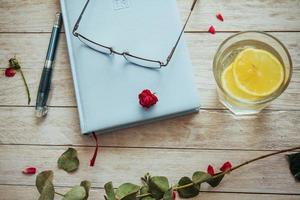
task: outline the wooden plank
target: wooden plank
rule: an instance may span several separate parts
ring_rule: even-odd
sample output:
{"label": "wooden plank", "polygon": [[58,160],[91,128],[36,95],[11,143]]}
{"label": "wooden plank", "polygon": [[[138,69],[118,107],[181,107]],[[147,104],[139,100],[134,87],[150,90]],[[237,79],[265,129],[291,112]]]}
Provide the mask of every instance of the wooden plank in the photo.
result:
{"label": "wooden plank", "polygon": [[[271,199],[274,200],[299,200],[299,195],[284,195],[262,194],[256,194],[224,193],[216,193],[203,192],[198,196],[189,200],[195,200],[201,198],[201,200],[230,200],[234,199],[245,200],[254,200],[252,199],[261,200]],[[18,199],[27,200],[38,199],[38,192],[34,186],[18,186],[0,185],[0,193],[2,194],[1,199],[4,200],[14,200]],[[89,199],[94,200],[98,200],[103,199],[104,192],[105,193],[103,189],[99,189],[91,188]],[[63,193],[65,193],[71,188],[56,188],[56,191]],[[61,200],[60,196],[56,195],[55,200]],[[180,200],[179,196],[176,200]]]}
{"label": "wooden plank", "polygon": [[[234,117],[227,111],[203,111],[198,114],[167,120],[111,133],[100,136],[100,146],[127,147],[180,148],[215,149],[248,149],[252,150],[277,149],[281,149],[299,145],[300,135],[300,111],[279,111],[265,112],[255,117]],[[0,140],[0,144],[25,144],[48,145],[83,145],[94,146],[94,140],[90,137],[81,135],[79,129],[79,125],[76,108],[50,108],[49,114],[45,120],[39,121],[34,115],[34,108],[0,108]]]}
{"label": "wooden plank", "polygon": [[[98,187],[102,188],[106,182],[111,181],[117,186],[125,182],[139,183],[139,178],[147,172],[153,175],[163,175],[168,177],[171,183],[175,184],[181,176],[191,176],[194,171],[199,170],[205,170],[208,164],[212,164],[219,167],[224,161],[231,160],[234,166],[249,159],[268,153],[264,151],[233,151],[168,149],[114,148],[102,148],[96,163],[96,167],[89,167],[89,160],[93,153],[94,148],[84,147],[77,147],[79,159],[81,163],[78,171],[70,175],[62,170],[57,169],[57,159],[67,148],[58,146],[54,147],[33,146],[29,148],[26,146],[20,146],[2,145],[0,148],[0,184],[9,185],[13,184],[28,185],[34,185],[35,180],[35,176],[27,176],[21,173],[22,169],[27,166],[36,166],[39,171],[50,169],[54,170],[54,184],[57,186],[72,186],[80,183],[81,180],[90,180],[94,187]],[[226,177],[219,187],[213,189],[206,185],[202,186],[203,191],[240,192],[247,193],[297,194],[300,194],[299,187],[300,183],[297,183],[289,172],[288,164],[284,155],[278,155],[273,157],[254,163],[232,173]]]}
{"label": "wooden plank", "polygon": [[[250,2],[246,0],[212,0],[201,0],[197,5],[187,29],[190,31],[207,31],[209,26],[212,24],[216,25],[217,30],[224,31],[256,30],[281,31],[300,31],[300,15],[300,4],[298,0],[289,0],[287,4],[286,1],[268,0],[263,1],[257,0],[253,0]],[[49,32],[51,29],[54,14],[60,9],[59,0],[2,0],[0,8],[0,32]],[[188,12],[192,2],[191,0],[177,0],[182,19],[183,21],[187,16]],[[217,11],[221,11],[225,18],[225,22],[221,23],[216,19],[215,15]]]}
{"label": "wooden plank", "polygon": [[[0,34],[0,48],[0,65],[3,69],[7,64],[7,60],[15,54],[20,58],[29,84],[32,95],[32,106],[35,102],[35,99],[48,42],[50,34]],[[216,90],[216,86],[212,71],[212,60],[217,48],[221,42],[231,34],[225,34],[221,33],[214,36],[207,34],[186,34],[191,57],[194,67],[195,80],[201,96],[202,108],[224,108],[218,101]],[[50,105],[55,106],[76,106],[68,56],[64,35],[62,35],[59,46],[54,73],[52,87],[54,92],[50,101]],[[293,59],[295,73],[292,78],[292,82],[287,90],[279,99],[272,103],[270,109],[293,110],[300,110],[300,91],[298,88],[300,81],[300,45],[300,35],[297,33],[271,33],[283,41],[290,51]],[[1,72],[0,77],[0,105],[25,106],[27,101],[23,83],[19,77],[11,79],[7,78]],[[24,51],[27,47],[28,50]],[[36,47],[33,49],[30,47]]]}

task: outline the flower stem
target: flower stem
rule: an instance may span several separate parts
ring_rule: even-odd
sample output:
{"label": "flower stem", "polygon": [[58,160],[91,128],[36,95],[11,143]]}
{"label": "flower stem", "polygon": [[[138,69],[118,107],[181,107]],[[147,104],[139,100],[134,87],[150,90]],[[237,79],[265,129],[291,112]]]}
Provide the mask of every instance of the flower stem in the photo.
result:
{"label": "flower stem", "polygon": [[21,74],[24,84],[26,88],[27,95],[28,99],[28,105],[30,105],[31,99],[29,88],[24,75],[22,69],[20,68],[19,70]]}
{"label": "flower stem", "polygon": [[148,196],[152,195],[150,194],[152,193],[146,193],[144,194],[139,195],[135,196],[138,198],[142,198]]}
{"label": "flower stem", "polygon": [[[241,164],[236,166],[229,170],[218,174],[212,177],[212,179],[217,178],[224,175],[229,173],[244,166],[256,161],[279,154],[280,154],[292,151],[300,149],[300,146],[297,147],[291,148],[290,148],[278,151],[261,156],[258,157],[247,161],[242,163]],[[176,191],[182,189],[184,189],[190,187],[194,185],[194,183],[190,183],[185,185],[174,187],[173,186],[173,190]]]}
{"label": "flower stem", "polygon": [[66,196],[60,193],[55,191],[55,195],[56,194],[63,197]]}

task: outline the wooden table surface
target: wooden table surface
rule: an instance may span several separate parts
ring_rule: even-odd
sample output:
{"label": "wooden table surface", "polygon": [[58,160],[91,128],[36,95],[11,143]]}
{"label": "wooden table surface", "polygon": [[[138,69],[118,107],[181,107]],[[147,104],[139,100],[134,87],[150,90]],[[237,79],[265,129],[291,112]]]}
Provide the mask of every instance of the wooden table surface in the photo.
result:
{"label": "wooden table surface", "polygon": [[[202,103],[202,108],[199,114],[168,120],[124,130],[100,136],[101,149],[95,167],[91,168],[88,164],[94,150],[94,142],[91,137],[81,136],[66,43],[65,34],[61,33],[53,79],[52,96],[50,102],[51,107],[47,118],[41,122],[34,117],[35,97],[49,40],[54,15],[60,8],[58,0],[0,0],[0,66],[2,72],[7,66],[7,60],[15,55],[20,59],[33,97],[31,105],[26,104],[26,95],[23,83],[19,75],[13,78],[6,78],[1,71],[0,79],[0,200],[28,200],[37,199],[38,195],[35,186],[35,176],[26,176],[21,173],[22,169],[28,166],[36,166],[38,171],[53,169],[55,174],[54,183],[58,191],[62,192],[86,179],[91,181],[93,186],[90,199],[102,199],[104,183],[112,180],[116,186],[125,182],[139,183],[139,177],[148,171],[154,175],[167,175],[173,183],[184,175],[190,176],[194,170],[205,170],[208,164],[220,165],[229,159],[235,165],[254,157],[277,150],[299,145],[300,141],[300,0],[200,0],[185,33],[194,68],[194,72]],[[235,117],[218,102],[212,71],[212,60],[218,46],[224,39],[236,32],[245,30],[255,30],[266,31],[278,38],[286,45],[292,57],[294,72],[290,85],[283,95],[259,115],[251,117]],[[279,155],[246,166],[226,177],[220,186],[216,188],[203,187],[201,195],[195,199],[210,200],[222,199],[257,200],[273,199],[272,200],[300,199],[300,183],[296,183],[290,173],[284,155]],[[58,158],[69,146],[73,146],[78,150],[81,163],[80,168],[75,174],[71,175],[57,169],[56,162]],[[187,15],[191,0],[177,0],[183,20]],[[222,11],[226,21],[222,23],[215,18],[216,11]],[[213,23],[218,31],[216,35],[207,34],[207,29]]]}

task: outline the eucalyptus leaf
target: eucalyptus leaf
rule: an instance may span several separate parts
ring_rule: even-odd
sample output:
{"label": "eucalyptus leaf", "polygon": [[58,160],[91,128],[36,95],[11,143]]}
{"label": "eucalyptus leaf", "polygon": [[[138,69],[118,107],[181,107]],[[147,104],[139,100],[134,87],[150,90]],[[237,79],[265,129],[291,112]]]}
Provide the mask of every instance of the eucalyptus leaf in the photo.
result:
{"label": "eucalyptus leaf", "polygon": [[142,186],[140,189],[140,195],[146,194],[149,193],[149,186]]}
{"label": "eucalyptus leaf", "polygon": [[47,181],[46,181],[40,196],[38,200],[54,200],[55,192],[54,187],[52,183],[53,182]]}
{"label": "eucalyptus leaf", "polygon": [[109,182],[104,185],[104,186],[106,194],[106,196],[105,196],[107,200],[115,200],[116,198],[115,199],[115,194],[112,182]]}
{"label": "eucalyptus leaf", "polygon": [[163,200],[173,200],[173,193],[172,189],[169,189],[169,190],[165,192],[163,196]]}
{"label": "eucalyptus leaf", "polygon": [[59,157],[58,162],[58,168],[62,169],[69,173],[72,172],[73,172],[78,169],[79,164],[79,160],[77,156],[77,152],[74,148],[70,148],[66,151]]}
{"label": "eucalyptus leaf", "polygon": [[183,177],[179,180],[178,185],[179,187],[184,185],[191,184],[192,184],[191,186],[181,189],[179,189],[177,190],[180,197],[183,198],[190,198],[194,197],[198,195],[200,191],[200,188],[195,185],[192,180],[188,177]]}
{"label": "eucalyptus leaf", "polygon": [[91,182],[86,180],[84,181],[82,181],[80,185],[80,186],[84,187],[86,194],[85,198],[83,199],[86,200],[87,200],[89,196],[90,186],[91,188]]}
{"label": "eucalyptus leaf", "polygon": [[207,182],[210,186],[215,187],[217,187],[220,183],[224,177],[225,175],[218,176],[220,173],[221,175],[221,172],[214,175],[218,177],[213,178],[213,177],[209,180]]}
{"label": "eucalyptus leaf", "polygon": [[49,170],[48,171],[44,171],[38,174],[36,178],[36,186],[40,194],[42,193],[43,189],[47,182],[48,182],[52,183],[53,179],[53,171]]}
{"label": "eucalyptus leaf", "polygon": [[72,189],[65,194],[63,199],[61,200],[84,200],[86,196],[86,191],[84,187],[82,186],[74,186]]}
{"label": "eucalyptus leaf", "polygon": [[153,176],[155,177],[151,177],[149,181],[149,188],[150,192],[155,199],[161,199],[166,191],[171,187],[169,187],[169,183],[167,178],[163,176]]}
{"label": "eucalyptus leaf", "polygon": [[288,158],[289,163],[290,167],[290,170],[292,174],[298,182],[299,180],[300,182],[300,151],[299,153],[291,154],[287,156]]}
{"label": "eucalyptus leaf", "polygon": [[136,196],[140,189],[141,188],[137,185],[130,183],[125,183],[121,185],[116,191],[116,199],[121,200],[127,200],[136,199]]}
{"label": "eucalyptus leaf", "polygon": [[205,182],[209,180],[210,178],[211,180],[211,175],[208,174],[208,173],[200,171],[196,171],[193,175],[192,177],[192,181],[196,184],[200,184]]}

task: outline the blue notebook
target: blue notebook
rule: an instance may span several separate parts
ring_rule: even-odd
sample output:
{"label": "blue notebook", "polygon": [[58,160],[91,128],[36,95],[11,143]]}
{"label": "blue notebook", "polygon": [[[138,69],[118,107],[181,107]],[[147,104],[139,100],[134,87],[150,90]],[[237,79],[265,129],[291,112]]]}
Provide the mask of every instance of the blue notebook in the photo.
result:
{"label": "blue notebook", "polygon": [[[86,134],[93,132],[102,133],[133,126],[140,124],[182,115],[199,111],[199,96],[193,78],[192,67],[184,37],[182,38],[170,63],[167,67],[157,70],[144,68],[127,62],[122,56],[101,54],[86,46],[77,38],[72,35],[72,29],[86,1],[82,0],[61,0],[61,5],[73,78],[80,121],[81,133]],[[82,19],[78,32],[106,46],[110,46],[119,51],[128,51],[132,54],[164,61],[174,45],[181,30],[180,18],[175,0],[91,0]],[[159,100],[157,104],[149,109],[145,109],[139,105],[138,94],[145,89],[149,89],[157,94]]]}

